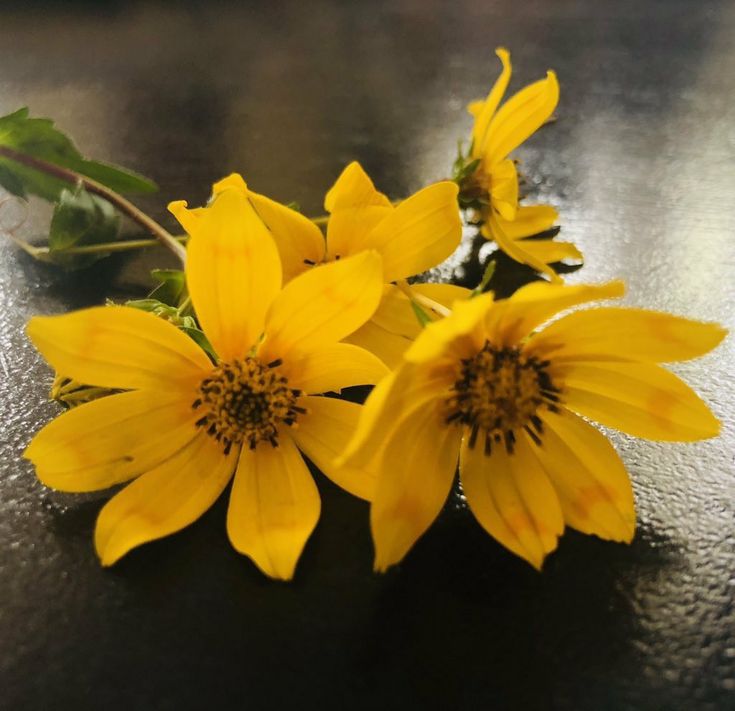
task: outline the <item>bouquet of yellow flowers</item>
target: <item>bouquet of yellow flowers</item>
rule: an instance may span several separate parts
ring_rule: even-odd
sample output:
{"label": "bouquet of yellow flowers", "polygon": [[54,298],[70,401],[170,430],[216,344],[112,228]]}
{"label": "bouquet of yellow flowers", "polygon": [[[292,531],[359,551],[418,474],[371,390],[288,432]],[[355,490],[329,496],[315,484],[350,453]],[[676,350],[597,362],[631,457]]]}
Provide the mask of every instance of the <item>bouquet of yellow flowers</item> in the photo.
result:
{"label": "bouquet of yellow flowers", "polygon": [[[237,173],[216,183],[206,206],[189,208],[183,200],[168,205],[184,232],[174,236],[122,195],[154,191],[152,182],[130,171],[86,159],[49,120],[30,118],[26,109],[0,119],[0,185],[21,199],[32,193],[54,204],[47,246],[33,245],[11,235],[29,254],[69,269],[84,267],[109,253],[163,243],[181,260],[181,269],[155,270],[156,288],[144,299],[29,320],[27,335],[56,373],[51,395],[68,409],[35,434],[25,452],[44,485],[65,492],[87,492],[127,483],[100,511],[93,540],[102,565],[110,566],[135,547],[181,530],[199,518],[230,485],[226,529],[232,545],[272,578],[289,580],[320,515],[320,497],[307,461],[348,493],[368,501],[377,572],[399,563],[436,518],[458,478],[473,517],[501,545],[539,569],[567,526],[610,541],[631,542],[635,531],[634,495],[623,461],[593,421],[636,436],[665,441],[692,441],[717,436],[720,424],[697,394],[661,364],[698,357],[717,346],[726,333],[717,325],[648,310],[593,303],[623,296],[622,282],[566,285],[561,274],[579,266],[583,256],[573,244],[558,240],[557,211],[549,205],[526,204],[513,151],[553,118],[560,90],[553,72],[502,102],[511,77],[510,53],[497,49],[503,70],[485,99],[468,105],[474,122],[468,146],[461,145],[450,176],[398,201],[380,192],[358,162],[348,164],[324,197],[325,216],[312,218],[252,190]],[[426,281],[422,275],[451,256],[462,242],[463,229],[493,242],[503,257],[481,265],[482,279],[472,288]],[[536,279],[502,299],[494,293],[495,278],[512,260],[533,269]],[[121,216],[151,236],[121,239]],[[349,387],[374,386],[363,403]]]}

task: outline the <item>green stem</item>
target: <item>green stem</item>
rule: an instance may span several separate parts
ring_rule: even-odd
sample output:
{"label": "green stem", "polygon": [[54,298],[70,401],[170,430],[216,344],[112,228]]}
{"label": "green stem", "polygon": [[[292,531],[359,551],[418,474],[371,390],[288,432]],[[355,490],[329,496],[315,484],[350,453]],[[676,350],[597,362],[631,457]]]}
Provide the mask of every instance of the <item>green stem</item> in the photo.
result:
{"label": "green stem", "polygon": [[413,291],[407,281],[404,279],[396,282],[397,286],[412,302],[429,309],[438,315],[444,317],[451,315],[451,310],[434,300],[419,293]]}
{"label": "green stem", "polygon": [[0,155],[28,167],[53,176],[63,181],[76,185],[81,184],[88,192],[98,195],[112,204],[122,213],[151,233],[160,242],[169,249],[185,264],[186,250],[172,235],[154,220],[118,193],[108,188],[100,183],[77,172],[14,150],[6,146],[0,146]]}

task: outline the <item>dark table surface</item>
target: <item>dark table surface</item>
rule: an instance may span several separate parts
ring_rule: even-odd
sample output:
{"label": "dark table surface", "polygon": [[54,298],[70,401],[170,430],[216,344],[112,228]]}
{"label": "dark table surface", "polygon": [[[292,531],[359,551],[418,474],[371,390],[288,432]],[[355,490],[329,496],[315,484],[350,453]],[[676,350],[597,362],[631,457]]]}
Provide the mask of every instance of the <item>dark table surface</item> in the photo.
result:
{"label": "dark table surface", "polygon": [[[659,444],[612,435],[634,482],[640,528],[629,548],[568,532],[540,575],[482,533],[457,496],[403,564],[386,576],[373,576],[366,506],[319,478],[324,512],[291,585],[270,582],[227,544],[224,500],[183,533],[136,550],[111,570],[100,569],[91,544],[96,513],[109,494],[70,496],[44,489],[20,455],[31,435],[59,409],[46,399],[50,373],[22,334],[26,318],[142,294],[148,286],[147,269],[173,262],[160,250],[109,260],[96,271],[68,276],[35,263],[5,240],[0,246],[0,707],[4,709],[169,709],[208,708],[735,709],[735,538],[733,339],[705,358],[675,367],[701,393],[725,425],[720,439],[688,445]],[[458,139],[470,130],[465,101],[485,94],[499,67],[492,50],[503,43],[513,52],[515,89],[555,67],[563,90],[557,121],[519,151],[535,197],[558,206],[564,235],[584,251],[588,263],[568,279],[573,283],[623,277],[630,285],[624,302],[733,325],[735,249],[735,3],[728,1],[577,2],[570,0],[428,2],[408,0],[393,3],[55,4],[3,3],[0,13],[0,114],[28,104],[35,115],[52,115],[88,154],[134,167],[160,182],[161,194],[139,202],[163,220],[168,199],[205,200],[212,180],[238,169],[255,189],[317,214],[326,188],[349,159],[360,159],[382,189],[396,198],[448,173]],[[42,234],[48,214],[34,205],[24,236]],[[464,267],[456,260],[441,272],[461,281]]]}

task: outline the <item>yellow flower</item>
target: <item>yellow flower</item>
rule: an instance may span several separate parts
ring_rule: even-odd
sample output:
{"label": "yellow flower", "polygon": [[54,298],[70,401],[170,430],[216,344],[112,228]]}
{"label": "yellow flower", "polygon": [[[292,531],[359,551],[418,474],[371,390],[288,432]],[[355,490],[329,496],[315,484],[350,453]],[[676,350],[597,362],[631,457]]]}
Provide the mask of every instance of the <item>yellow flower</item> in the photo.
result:
{"label": "yellow flower", "polygon": [[[197,222],[214,207],[225,190],[236,190],[249,202],[269,229],[276,243],[284,268],[284,282],[318,264],[337,261],[370,249],[381,255],[383,265],[384,295],[378,312],[347,342],[362,346],[377,355],[389,365],[394,365],[421,329],[407,296],[392,283],[433,268],[451,254],[461,241],[461,222],[457,207],[457,185],[448,180],[428,186],[395,206],[381,193],[376,190],[370,178],[357,162],[351,162],[325,196],[325,208],[330,214],[325,239],[318,227],[303,215],[250,190],[240,175],[233,174],[214,185],[212,202],[209,207],[187,210],[185,201],[172,203],[170,207],[188,233],[196,229]],[[470,293],[464,288],[445,284],[424,284],[411,287],[421,296],[445,306]],[[429,309],[431,317],[437,316]]]}
{"label": "yellow flower", "polygon": [[571,243],[557,242],[550,239],[524,239],[549,230],[553,226],[558,216],[556,210],[549,205],[519,206],[518,177],[515,162],[507,157],[550,118],[558,102],[559,94],[558,82],[553,71],[549,71],[546,78],[529,85],[513,96],[498,108],[509,83],[511,72],[510,56],[507,50],[500,48],[495,51],[503,66],[502,72],[485,100],[471,103],[467,109],[475,117],[469,160],[477,163],[477,169],[462,177],[461,194],[464,202],[479,209],[482,224],[481,231],[486,238],[494,240],[500,249],[513,259],[546,274],[555,282],[561,281],[550,263],[568,259],[582,260],[582,255]]}
{"label": "yellow flower", "polygon": [[[326,237],[326,261],[333,261],[372,248],[382,255],[385,282],[381,304],[371,319],[346,340],[376,354],[390,367],[396,366],[406,349],[422,331],[408,295],[394,284],[438,265],[453,253],[461,241],[461,222],[457,206],[457,185],[447,180],[431,185],[393,206],[387,197],[378,191],[358,162],[352,162],[344,170],[325,197],[325,208],[330,214]],[[467,298],[470,290],[450,284],[425,283],[410,285],[413,298],[422,299],[427,315],[435,319],[441,316],[430,308],[432,302],[445,307],[457,300]]]}
{"label": "yellow flower", "polygon": [[100,387],[126,390],[67,411],[40,431],[25,452],[45,485],[72,492],[102,489],[136,478],[101,509],[95,533],[95,547],[103,565],[111,565],[134,547],[180,530],[198,518],[221,494],[234,474],[227,520],[228,535],[234,547],[251,558],[266,575],[290,580],[301,552],[320,515],[320,497],[299,449],[329,477],[352,494],[369,499],[374,484],[370,474],[355,470],[338,470],[331,464],[356,426],[360,406],[320,394],[352,385],[377,382],[387,369],[369,352],[339,341],[366,321],[378,306],[382,285],[382,260],[373,250],[302,274],[281,289],[281,265],[274,242],[241,191],[223,188],[214,206],[191,225],[185,278],[200,324],[220,359],[214,364],[194,341],[170,323],[151,314],[130,307],[98,307],[60,316],[36,317],[29,322],[28,335],[53,368],[78,381]]}
{"label": "yellow flower", "polygon": [[718,326],[639,309],[600,307],[574,312],[536,330],[561,311],[584,302],[623,295],[620,281],[600,286],[568,286],[537,283],[522,288],[509,299],[495,302],[489,293],[456,305],[451,316],[428,326],[405,354],[405,362],[373,390],[363,409],[356,435],[339,461],[357,467],[380,461],[380,471],[371,509],[371,526],[376,549],[375,568],[381,571],[400,561],[438,514],[450,491],[459,459],[460,480],[471,511],[488,534],[539,569],[546,555],[554,550],[565,525],[609,540],[630,542],[635,530],[634,498],[624,466],[609,441],[583,418],[587,417],[630,434],[659,440],[690,441],[716,436],[719,423],[690,387],[657,363],[695,358],[716,346],[726,333]]}

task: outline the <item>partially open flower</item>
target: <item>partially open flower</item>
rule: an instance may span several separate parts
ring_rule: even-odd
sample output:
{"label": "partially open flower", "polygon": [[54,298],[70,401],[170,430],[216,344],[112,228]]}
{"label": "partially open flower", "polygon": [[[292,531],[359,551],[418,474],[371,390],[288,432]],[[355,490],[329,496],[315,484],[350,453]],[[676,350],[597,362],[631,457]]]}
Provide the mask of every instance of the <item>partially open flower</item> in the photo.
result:
{"label": "partially open flower", "polygon": [[552,281],[560,281],[550,264],[566,259],[581,260],[582,256],[573,244],[548,239],[527,239],[551,229],[557,218],[557,211],[549,205],[519,206],[519,182],[515,161],[507,157],[550,118],[558,102],[559,88],[555,73],[549,70],[546,78],[524,88],[498,108],[509,83],[511,72],[510,54],[500,47],[496,52],[503,65],[502,72],[485,100],[471,103],[468,109],[475,119],[470,150],[467,156],[460,155],[455,166],[455,177],[460,187],[459,204],[474,211],[484,236],[495,241],[499,248],[514,260],[526,264],[550,277]]}
{"label": "partially open flower", "polygon": [[290,579],[301,552],[320,515],[320,497],[300,450],[336,483],[357,496],[370,498],[374,484],[371,473],[335,468],[332,462],[354,430],[361,406],[321,394],[353,385],[374,383],[387,372],[383,364],[367,351],[339,341],[364,323],[376,309],[382,293],[381,257],[372,250],[301,274],[281,289],[281,264],[276,246],[242,191],[223,189],[214,205],[186,226],[191,235],[186,268],[187,287],[200,324],[218,357],[214,363],[192,339],[168,321],[142,310],[123,306],[97,307],[59,316],[36,317],[28,323],[28,334],[52,367],[78,381],[99,387],[124,390],[68,411],[40,430],[24,453],[35,465],[40,481],[53,488],[76,492],[102,489],[136,478],[102,509],[96,526],[95,545],[103,565],[110,565],[136,546],[172,533],[193,522],[219,497],[235,473],[226,525],[231,543],[273,578]]}
{"label": "partially open flower", "polygon": [[[394,206],[384,194],[378,191],[359,163],[353,161],[343,171],[325,198],[325,208],[330,214],[325,238],[314,223],[296,211],[250,190],[240,175],[233,174],[215,184],[210,207],[186,209],[186,202],[172,202],[171,209],[189,234],[194,231],[199,221],[215,206],[225,191],[237,191],[245,203],[252,206],[269,229],[276,243],[284,268],[284,282],[319,264],[336,261],[372,249],[382,257],[384,289],[381,305],[372,319],[347,340],[370,350],[392,367],[420,331],[409,297],[395,286],[395,282],[421,273],[435,266],[452,254],[461,241],[461,222],[457,207],[457,186],[449,180],[428,186]],[[420,295],[443,306],[468,295],[468,290],[448,284],[422,284],[411,287]],[[438,316],[429,309],[427,314],[434,319]]]}
{"label": "partially open flower", "polygon": [[490,293],[457,304],[451,316],[428,326],[405,354],[405,362],[373,390],[363,410],[357,432],[341,460],[353,466],[381,467],[370,513],[377,571],[399,562],[442,509],[454,479],[458,459],[461,484],[470,508],[481,525],[503,545],[539,569],[566,526],[610,540],[630,542],[635,526],[633,495],[625,468],[609,441],[583,417],[637,436],[670,441],[692,441],[716,436],[720,424],[689,386],[657,363],[695,358],[715,347],[726,333],[718,326],[639,309],[601,307],[574,312],[538,329],[559,312],[584,302],[623,295],[623,284],[615,282],[602,286],[568,286],[537,283],[522,288],[507,300],[495,301]]}

